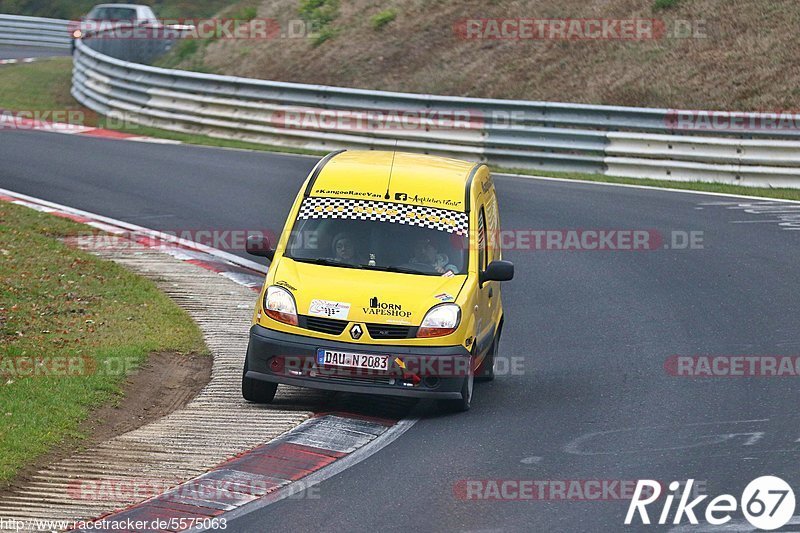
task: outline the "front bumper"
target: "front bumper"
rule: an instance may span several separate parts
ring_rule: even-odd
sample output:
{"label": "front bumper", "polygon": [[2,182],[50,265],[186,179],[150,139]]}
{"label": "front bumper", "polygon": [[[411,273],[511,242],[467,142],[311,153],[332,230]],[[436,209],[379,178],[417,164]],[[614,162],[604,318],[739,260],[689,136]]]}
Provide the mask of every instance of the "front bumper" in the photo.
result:
{"label": "front bumper", "polygon": [[[470,368],[470,352],[463,346],[432,347],[353,344],[279,332],[256,325],[251,327],[247,355],[247,378],[296,386],[336,391],[434,399],[460,399],[462,386]],[[337,368],[322,368],[317,365],[316,359],[319,348],[366,354],[389,355],[390,369],[386,372],[368,372]],[[394,359],[399,357],[407,367],[402,369]]]}

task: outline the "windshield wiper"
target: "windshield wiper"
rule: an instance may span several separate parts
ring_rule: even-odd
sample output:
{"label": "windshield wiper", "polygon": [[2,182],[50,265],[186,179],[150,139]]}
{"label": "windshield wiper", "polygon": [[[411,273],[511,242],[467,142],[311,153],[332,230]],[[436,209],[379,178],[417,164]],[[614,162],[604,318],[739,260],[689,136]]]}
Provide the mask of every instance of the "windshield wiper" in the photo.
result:
{"label": "windshield wiper", "polygon": [[360,269],[364,268],[362,265],[338,261],[334,259],[326,258],[318,258],[312,259],[308,258],[304,258],[288,257],[291,259],[298,262],[306,263],[329,266],[333,266],[347,268],[351,268]]}
{"label": "windshield wiper", "polygon": [[420,275],[441,275],[437,273],[429,273],[418,270],[411,268],[396,266],[373,266],[361,264],[360,267],[372,270],[376,270],[389,272],[404,273]]}

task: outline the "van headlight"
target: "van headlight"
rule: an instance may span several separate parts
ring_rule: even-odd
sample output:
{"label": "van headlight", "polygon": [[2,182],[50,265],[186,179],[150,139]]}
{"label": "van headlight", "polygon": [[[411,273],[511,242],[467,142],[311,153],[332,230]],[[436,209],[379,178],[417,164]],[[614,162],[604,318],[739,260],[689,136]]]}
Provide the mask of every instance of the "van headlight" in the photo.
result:
{"label": "van headlight", "polygon": [[292,295],[284,288],[277,286],[269,286],[265,295],[263,305],[265,312],[270,318],[283,323],[293,325],[298,325],[298,319],[295,301]]}
{"label": "van headlight", "polygon": [[459,326],[461,315],[461,311],[458,305],[451,303],[447,303],[437,305],[430,309],[425,316],[418,330],[417,337],[424,338],[437,337],[447,335],[453,333]]}

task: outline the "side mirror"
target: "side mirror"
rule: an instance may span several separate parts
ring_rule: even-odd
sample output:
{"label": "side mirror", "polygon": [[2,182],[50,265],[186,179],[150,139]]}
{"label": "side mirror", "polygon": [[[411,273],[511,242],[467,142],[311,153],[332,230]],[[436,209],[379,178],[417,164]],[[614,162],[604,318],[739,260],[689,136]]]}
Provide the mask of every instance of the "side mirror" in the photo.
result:
{"label": "side mirror", "polygon": [[497,261],[493,261],[487,265],[486,269],[479,275],[479,280],[481,285],[486,282],[491,281],[508,281],[514,278],[514,264],[509,261],[499,260]]}
{"label": "side mirror", "polygon": [[269,240],[266,236],[252,235],[247,237],[246,244],[246,252],[254,256],[265,257],[271,261],[274,257],[275,249],[273,249]]}

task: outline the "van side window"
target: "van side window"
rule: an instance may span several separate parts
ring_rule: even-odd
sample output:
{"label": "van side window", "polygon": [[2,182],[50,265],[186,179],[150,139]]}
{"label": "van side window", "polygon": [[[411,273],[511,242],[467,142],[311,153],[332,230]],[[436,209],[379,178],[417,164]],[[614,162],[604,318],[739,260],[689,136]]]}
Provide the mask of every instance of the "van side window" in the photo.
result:
{"label": "van side window", "polygon": [[479,213],[478,220],[478,266],[479,272],[483,272],[485,270],[487,263],[486,257],[487,251],[486,224],[484,210],[483,206],[482,206]]}
{"label": "van side window", "polygon": [[492,196],[489,201],[485,204],[486,212],[487,233],[488,241],[488,258],[487,263],[500,258],[500,234],[498,218],[498,213],[496,196]]}

